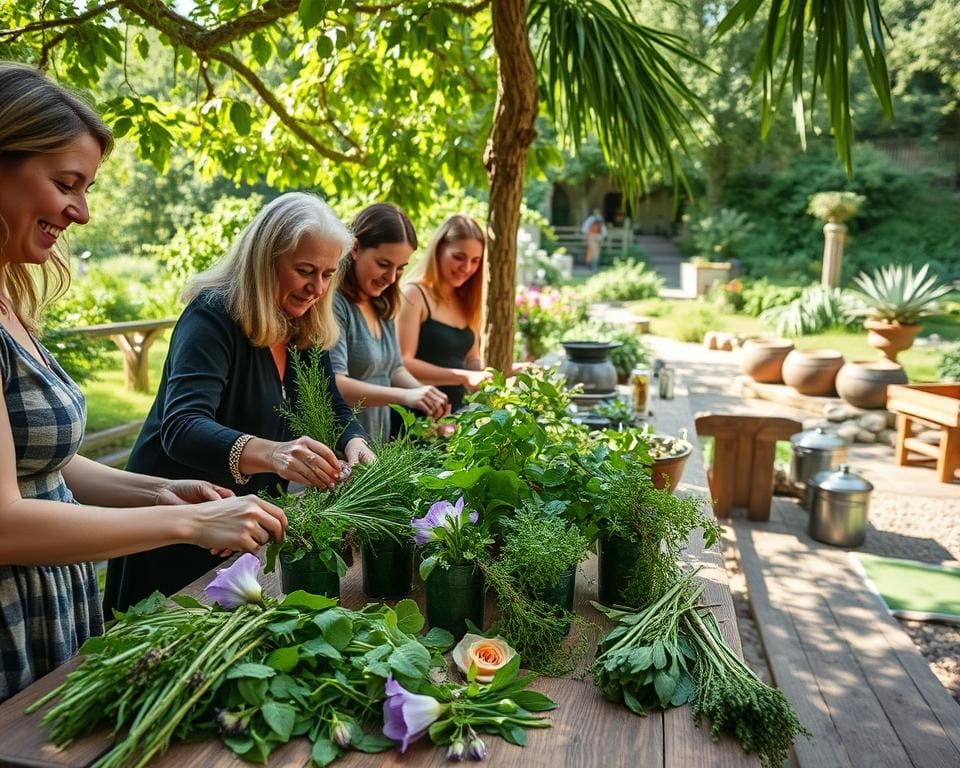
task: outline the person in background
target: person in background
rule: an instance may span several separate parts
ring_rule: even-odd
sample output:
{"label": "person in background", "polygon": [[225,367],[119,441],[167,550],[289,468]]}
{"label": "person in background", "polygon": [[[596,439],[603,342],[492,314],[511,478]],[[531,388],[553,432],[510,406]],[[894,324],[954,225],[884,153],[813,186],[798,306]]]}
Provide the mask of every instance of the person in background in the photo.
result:
{"label": "person in background", "polygon": [[[132,452],[128,467],[175,477],[195,475],[236,492],[277,492],[290,482],[332,488],[341,476],[341,465],[333,450],[341,450],[349,464],[374,461],[363,431],[338,393],[327,353],[321,356],[341,436],[334,447],[290,432],[279,410],[285,403],[297,402],[297,382],[287,356],[315,348],[330,349],[339,333],[331,308],[338,259],[353,246],[353,238],[326,203],[311,194],[288,193],[267,204],[241,233],[226,256],[207,271],[192,278],[183,295],[188,304],[174,329],[157,396]],[[112,560],[108,567],[104,607],[122,610],[157,590],[165,594],[176,592],[215,566],[217,554],[181,546],[171,546]]]}
{"label": "person in background", "polygon": [[491,375],[482,370],[479,348],[479,328],[482,303],[482,266],[485,244],[483,231],[475,220],[465,215],[452,215],[443,222],[434,235],[412,281],[403,286],[403,296],[397,322],[399,346],[405,367],[421,382],[434,385],[447,395],[452,410],[460,409],[465,392],[476,390]]}
{"label": "person in background", "polygon": [[352,250],[341,261],[338,291],[334,303],[334,312],[340,327],[340,338],[330,354],[338,386],[348,404],[362,406],[357,417],[372,439],[389,439],[391,432],[391,404],[398,404],[438,418],[450,412],[448,397],[435,386],[423,384],[405,368],[399,349],[394,321],[401,299],[398,281],[418,243],[413,226],[403,211],[390,203],[377,203],[362,210],[351,224],[355,242]]}
{"label": "person in background", "polygon": [[58,297],[69,285],[68,261],[60,246],[66,229],[89,221],[87,197],[103,158],[112,148],[113,136],[91,107],[32,67],[0,61],[0,702],[72,657],[86,639],[104,630],[95,561],[174,543],[216,550],[252,551],[283,535],[287,520],[280,508],[252,496],[236,497],[226,488],[196,478],[171,480],[114,469],[77,455],[86,416],[84,395],[39,341],[41,308]]}
{"label": "person in background", "polygon": [[605,222],[599,209],[594,209],[592,214],[586,218],[581,227],[581,231],[586,240],[585,262],[588,269],[595,272],[599,264],[601,245],[607,234]]}

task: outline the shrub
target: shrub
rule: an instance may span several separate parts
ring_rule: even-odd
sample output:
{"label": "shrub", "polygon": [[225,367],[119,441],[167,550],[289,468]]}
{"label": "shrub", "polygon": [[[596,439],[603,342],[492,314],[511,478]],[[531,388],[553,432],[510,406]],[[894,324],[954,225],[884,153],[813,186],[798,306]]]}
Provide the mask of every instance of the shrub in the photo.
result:
{"label": "shrub", "polygon": [[690,310],[680,313],[675,326],[675,335],[678,340],[699,343],[708,331],[716,326],[716,311],[708,305],[700,302],[693,302]]}
{"label": "shrub", "polygon": [[803,289],[799,286],[790,285],[788,286],[772,284],[765,278],[758,280],[745,282],[742,294],[743,298],[743,312],[754,317],[761,315],[765,310],[790,303],[800,295]]}
{"label": "shrub", "polygon": [[644,264],[634,260],[623,260],[617,259],[610,268],[606,269],[591,277],[583,287],[583,296],[588,301],[624,301],[644,299],[658,296],[664,282],[662,278]]}
{"label": "shrub", "polygon": [[939,361],[937,370],[938,378],[942,381],[960,382],[960,346],[954,346],[944,350]]}
{"label": "shrub", "polygon": [[739,313],[744,307],[743,281],[735,278],[727,282],[717,281],[710,286],[707,291],[707,299],[721,309]]}
{"label": "shrub", "polygon": [[804,289],[799,296],[788,304],[771,308],[761,313],[761,319],[774,326],[779,335],[790,337],[819,333],[830,329],[856,327],[860,322],[854,315],[863,308],[863,304],[855,295],[837,288],[824,288],[817,284]]}
{"label": "shrub", "polygon": [[752,226],[746,213],[730,208],[720,208],[715,211],[704,214],[699,212],[686,216],[687,226],[684,242],[685,249],[693,256],[712,261],[727,261],[735,257],[738,248],[746,239]]}

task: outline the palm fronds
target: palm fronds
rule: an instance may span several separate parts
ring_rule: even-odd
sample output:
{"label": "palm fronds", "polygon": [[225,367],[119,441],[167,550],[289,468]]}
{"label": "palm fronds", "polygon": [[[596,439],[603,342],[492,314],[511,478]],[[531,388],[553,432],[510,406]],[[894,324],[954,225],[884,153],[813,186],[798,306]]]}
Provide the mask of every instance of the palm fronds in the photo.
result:
{"label": "palm fronds", "polygon": [[672,56],[706,66],[689,50],[683,38],[638,24],[624,0],[532,0],[528,17],[533,38],[534,55],[546,104],[557,130],[577,146],[591,133],[597,136],[607,162],[621,178],[628,197],[641,193],[652,169],[664,167],[670,177],[684,180],[678,149],[688,152],[687,137],[694,134],[684,108],[704,115],[697,99],[669,60]]}

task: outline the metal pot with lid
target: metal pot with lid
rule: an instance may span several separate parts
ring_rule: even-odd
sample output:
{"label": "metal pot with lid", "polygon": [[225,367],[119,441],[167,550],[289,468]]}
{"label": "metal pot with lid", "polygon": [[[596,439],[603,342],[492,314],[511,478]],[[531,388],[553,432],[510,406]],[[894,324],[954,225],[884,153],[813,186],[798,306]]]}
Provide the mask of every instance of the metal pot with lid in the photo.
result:
{"label": "metal pot with lid", "polygon": [[803,484],[806,488],[804,506],[809,512],[811,500],[809,489],[809,481],[816,473],[831,470],[847,461],[848,443],[841,437],[820,427],[795,434],[790,438],[792,450],[790,470],[790,478],[793,482]]}
{"label": "metal pot with lid", "polygon": [[816,540],[836,546],[853,547],[861,545],[865,538],[870,496],[873,486],[869,481],[850,471],[849,466],[843,463],[837,470],[817,473],[809,480],[810,513],[809,534]]}

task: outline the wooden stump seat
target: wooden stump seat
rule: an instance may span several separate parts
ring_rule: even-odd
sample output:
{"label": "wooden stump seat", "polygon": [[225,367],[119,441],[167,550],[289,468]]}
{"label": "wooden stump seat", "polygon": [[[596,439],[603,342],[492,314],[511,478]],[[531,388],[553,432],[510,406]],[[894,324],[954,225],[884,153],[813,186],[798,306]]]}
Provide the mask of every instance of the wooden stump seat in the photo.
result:
{"label": "wooden stump seat", "polygon": [[802,430],[802,424],[794,419],[761,416],[702,413],[696,416],[695,422],[698,435],[715,437],[715,444],[712,466],[708,474],[710,490],[714,500],[715,515],[719,518],[727,518],[734,507],[747,507],[750,520],[769,521],[774,481],[773,472],[776,442],[786,439]]}

